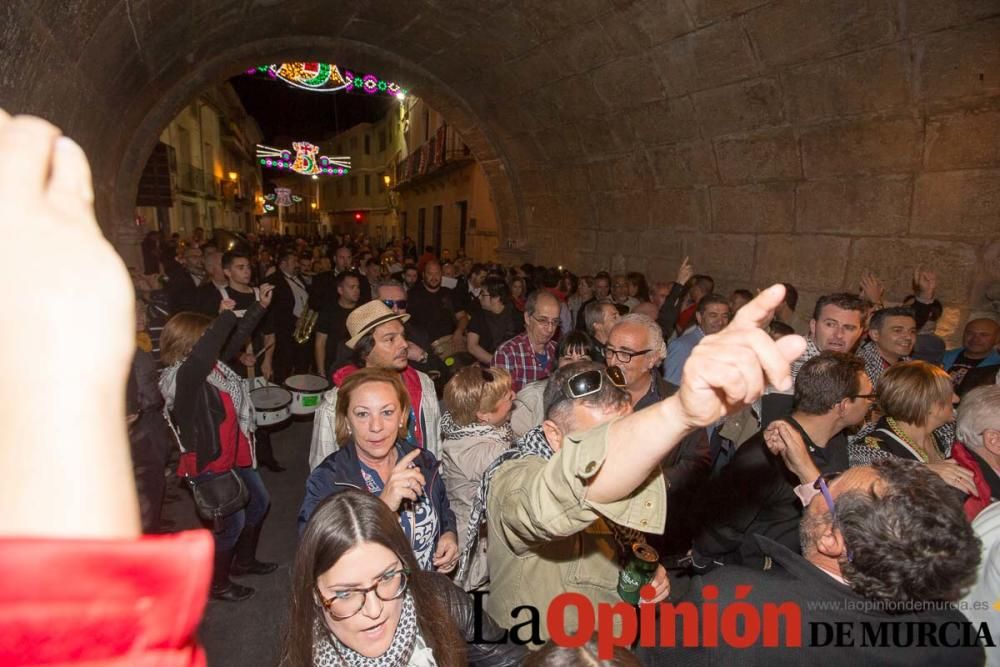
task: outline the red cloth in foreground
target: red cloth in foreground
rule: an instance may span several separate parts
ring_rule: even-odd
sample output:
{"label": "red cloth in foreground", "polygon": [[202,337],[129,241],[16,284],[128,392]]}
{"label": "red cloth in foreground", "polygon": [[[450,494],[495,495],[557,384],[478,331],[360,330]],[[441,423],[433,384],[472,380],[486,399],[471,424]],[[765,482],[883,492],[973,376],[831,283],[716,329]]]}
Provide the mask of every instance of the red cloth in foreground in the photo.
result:
{"label": "red cloth in foreground", "polygon": [[90,667],[205,667],[205,654],[195,639],[195,632],[205,607],[210,581],[214,545],[211,534],[204,529],[169,535],[154,535],[135,540],[115,540],[12,538],[0,539],[0,665],[86,665]]}
{"label": "red cloth in foreground", "polygon": [[984,509],[991,504],[991,489],[978,463],[963,443],[957,440],[953,443],[951,457],[960,465],[974,473],[974,484],[979,494],[978,498],[971,495],[965,500],[963,508],[967,518],[970,522]]}

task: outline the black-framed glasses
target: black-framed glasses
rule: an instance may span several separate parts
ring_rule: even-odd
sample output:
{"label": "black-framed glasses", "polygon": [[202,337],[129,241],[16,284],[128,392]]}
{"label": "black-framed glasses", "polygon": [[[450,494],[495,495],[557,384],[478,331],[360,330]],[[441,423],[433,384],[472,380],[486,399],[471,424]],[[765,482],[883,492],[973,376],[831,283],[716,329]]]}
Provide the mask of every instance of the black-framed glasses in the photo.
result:
{"label": "black-framed glasses", "polygon": [[635,351],[621,350],[622,349],[613,348],[609,345],[604,345],[604,351],[606,358],[610,359],[616,357],[623,363],[630,363],[633,357],[645,355],[652,351],[652,349],[647,349]]}
{"label": "black-framed glasses", "polygon": [[618,366],[610,366],[601,370],[597,369],[580,372],[567,379],[564,384],[564,393],[572,399],[579,399],[599,392],[603,386],[604,378],[608,378],[611,383],[620,388],[624,388],[626,384],[624,374]]}
{"label": "black-framed glasses", "polygon": [[395,307],[401,310],[405,310],[407,307],[407,303],[408,303],[406,299],[395,300],[391,299],[382,299],[381,302],[391,309]]}
{"label": "black-framed glasses", "polygon": [[[841,473],[828,473],[820,476],[813,485],[814,489],[818,490],[823,497],[835,525],[837,522],[837,517],[835,503],[828,485],[834,481]],[[847,556],[848,562],[852,562],[853,556],[849,546],[847,549]]]}
{"label": "black-framed glasses", "polygon": [[379,601],[386,602],[400,598],[405,592],[410,571],[405,568],[382,574],[373,585],[366,588],[352,589],[335,592],[331,598],[326,598],[317,590],[321,604],[334,619],[343,620],[352,617],[362,610],[366,602],[368,594],[374,592]]}

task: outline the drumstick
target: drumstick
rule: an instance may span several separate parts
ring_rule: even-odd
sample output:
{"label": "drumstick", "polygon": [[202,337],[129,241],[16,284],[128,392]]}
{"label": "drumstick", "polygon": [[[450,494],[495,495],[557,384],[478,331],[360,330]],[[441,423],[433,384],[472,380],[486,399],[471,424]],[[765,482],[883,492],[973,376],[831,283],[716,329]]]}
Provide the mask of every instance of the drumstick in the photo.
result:
{"label": "drumstick", "polygon": [[255,355],[255,358],[258,359],[269,349],[275,344],[273,342],[266,346]]}

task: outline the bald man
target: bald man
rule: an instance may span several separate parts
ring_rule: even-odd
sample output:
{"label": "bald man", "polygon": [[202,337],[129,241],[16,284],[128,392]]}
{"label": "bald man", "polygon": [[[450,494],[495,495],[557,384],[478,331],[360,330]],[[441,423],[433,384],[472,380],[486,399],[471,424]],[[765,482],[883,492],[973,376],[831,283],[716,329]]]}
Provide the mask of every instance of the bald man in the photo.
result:
{"label": "bald man", "polygon": [[996,349],[1000,341],[1000,324],[989,318],[980,318],[968,321],[963,334],[963,346],[946,352],[943,358],[943,366],[949,373],[956,388],[960,384],[970,369],[982,367],[1000,365],[1000,352]]}

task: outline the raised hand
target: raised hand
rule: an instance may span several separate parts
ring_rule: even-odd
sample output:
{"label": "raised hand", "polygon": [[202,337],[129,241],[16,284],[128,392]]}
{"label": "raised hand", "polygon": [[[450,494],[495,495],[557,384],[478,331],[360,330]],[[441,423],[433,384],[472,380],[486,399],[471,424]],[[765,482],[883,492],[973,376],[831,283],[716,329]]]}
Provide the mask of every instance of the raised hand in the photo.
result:
{"label": "raised hand", "polygon": [[391,510],[398,511],[404,500],[416,501],[418,497],[424,494],[424,488],[425,480],[419,468],[409,466],[420,454],[421,450],[416,449],[400,459],[394,467],[385,483],[383,490],[379,497]]}
{"label": "raised hand", "polygon": [[797,476],[801,483],[811,483],[819,477],[820,473],[808,452],[807,447],[799,431],[783,420],[778,420],[771,423],[765,431],[764,436],[765,442],[769,450],[774,454],[782,457],[787,468]]}
{"label": "raised hand", "polygon": [[235,301],[231,299],[225,298],[220,301],[219,312],[220,314],[227,310],[230,311],[234,310],[236,303]]}
{"label": "raised hand", "polygon": [[264,308],[268,308],[271,303],[274,289],[274,285],[270,283],[264,283],[259,289],[259,302]]}
{"label": "raised hand", "polygon": [[791,335],[775,341],[761,328],[773,315],[784,299],[786,289],[780,284],[766,289],[737,312],[730,324],[720,332],[706,337],[694,348],[684,367],[681,385],[678,395],[683,420],[689,428],[703,427],[714,423],[724,416],[737,411],[761,396],[768,383],[781,390],[788,390],[792,383],[790,364],[805,351],[805,341],[801,336]]}
{"label": "raised hand", "polygon": [[936,274],[931,271],[926,271],[921,267],[917,267],[914,272],[913,287],[916,293],[921,299],[928,300],[933,300],[936,289]]}
{"label": "raised hand", "polygon": [[694,270],[689,261],[689,259],[686,255],[682,261],[677,273],[675,281],[678,284],[684,286],[694,274]]}
{"label": "raised hand", "polygon": [[885,289],[883,284],[875,274],[870,271],[865,271],[862,275],[860,283],[861,287],[860,295],[873,304],[879,305],[883,303],[883,298]]}

